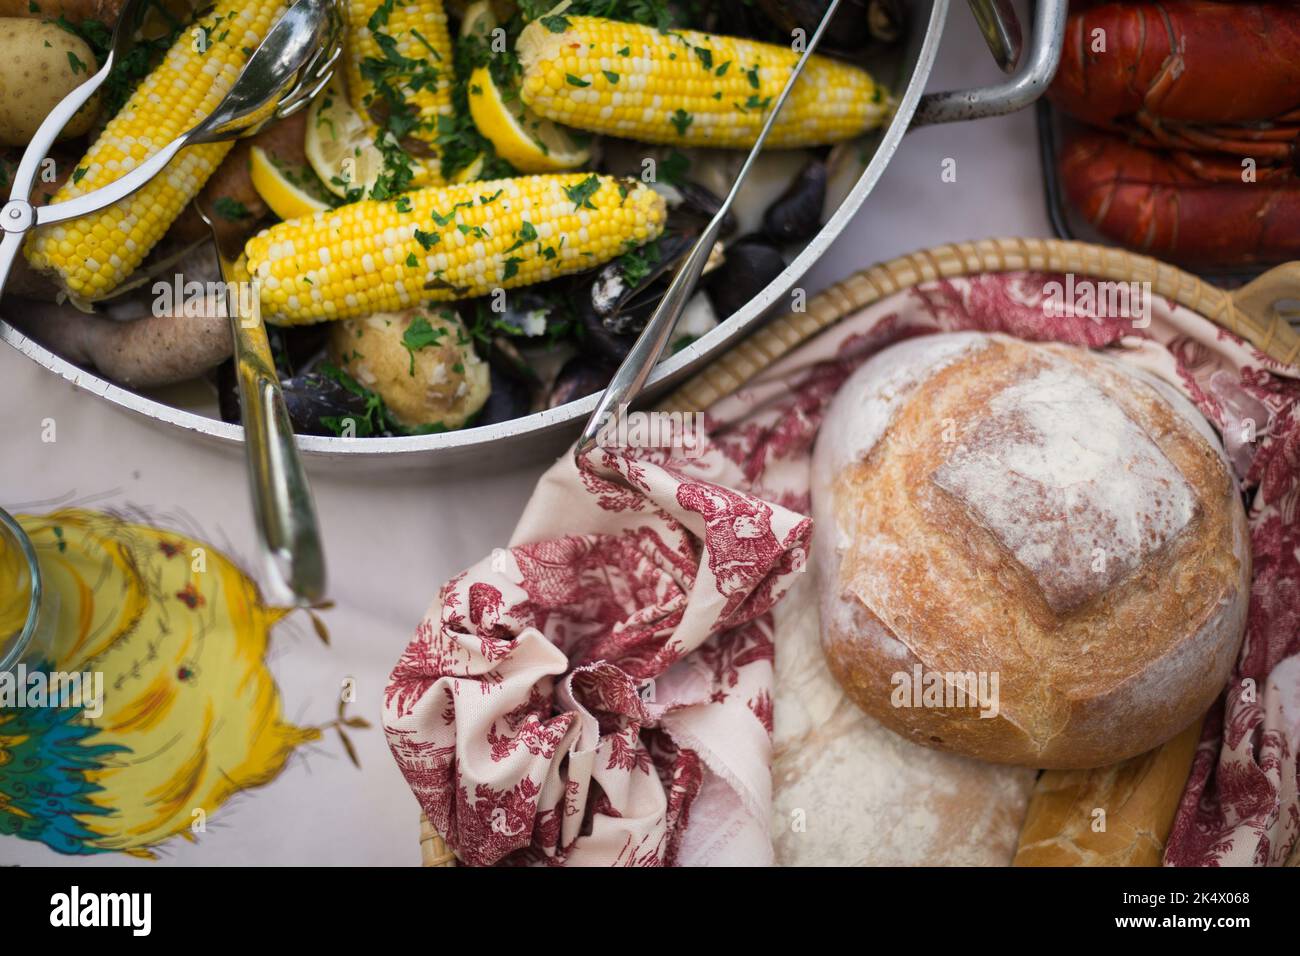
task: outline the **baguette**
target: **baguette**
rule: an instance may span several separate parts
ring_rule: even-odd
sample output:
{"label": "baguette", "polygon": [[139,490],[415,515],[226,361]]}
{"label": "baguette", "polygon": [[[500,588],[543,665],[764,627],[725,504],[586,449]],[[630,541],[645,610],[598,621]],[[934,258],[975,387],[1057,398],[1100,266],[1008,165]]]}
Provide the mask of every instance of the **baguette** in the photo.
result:
{"label": "baguette", "polygon": [[1199,741],[1203,721],[1199,719],[1162,746],[1116,765],[1088,770],[1048,770],[1041,775],[1032,793],[1013,866],[1159,866]]}

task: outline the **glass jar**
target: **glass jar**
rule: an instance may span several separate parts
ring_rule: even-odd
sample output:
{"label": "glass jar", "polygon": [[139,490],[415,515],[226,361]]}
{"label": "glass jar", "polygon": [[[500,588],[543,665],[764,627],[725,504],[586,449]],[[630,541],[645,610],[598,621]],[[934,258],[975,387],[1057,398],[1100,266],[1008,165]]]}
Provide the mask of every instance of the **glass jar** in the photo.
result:
{"label": "glass jar", "polygon": [[56,610],[52,605],[55,596],[42,589],[42,576],[36,553],[29,537],[15,519],[0,507],[0,673],[13,670],[19,662],[34,662],[42,659],[52,643],[49,638],[57,620]]}

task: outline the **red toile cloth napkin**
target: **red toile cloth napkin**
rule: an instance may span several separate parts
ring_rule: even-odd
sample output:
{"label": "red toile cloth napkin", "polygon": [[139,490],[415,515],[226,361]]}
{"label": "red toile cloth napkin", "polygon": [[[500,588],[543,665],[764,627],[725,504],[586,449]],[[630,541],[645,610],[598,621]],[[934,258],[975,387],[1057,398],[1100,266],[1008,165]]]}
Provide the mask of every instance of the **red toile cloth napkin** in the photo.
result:
{"label": "red toile cloth napkin", "polygon": [[466,864],[525,863],[628,865],[770,862],[771,609],[802,569],[812,529],[806,515],[810,450],[829,399],[858,364],[895,340],[933,332],[976,329],[1108,349],[1166,379],[1190,398],[1221,433],[1248,503],[1254,554],[1254,582],[1247,632],[1235,673],[1210,716],[1166,851],[1166,864],[1181,865],[1283,863],[1300,830],[1296,756],[1300,730],[1300,369],[1280,365],[1236,337],[1172,302],[1153,302],[1149,325],[1126,319],[1052,316],[1044,306],[1044,286],[1065,277],[1009,272],[922,284],[860,311],[799,348],[709,411],[707,440],[690,457],[654,449],[599,449],[581,474],[566,455],[544,476],[510,543],[445,585],[391,675],[383,720],[393,754],[432,823]]}

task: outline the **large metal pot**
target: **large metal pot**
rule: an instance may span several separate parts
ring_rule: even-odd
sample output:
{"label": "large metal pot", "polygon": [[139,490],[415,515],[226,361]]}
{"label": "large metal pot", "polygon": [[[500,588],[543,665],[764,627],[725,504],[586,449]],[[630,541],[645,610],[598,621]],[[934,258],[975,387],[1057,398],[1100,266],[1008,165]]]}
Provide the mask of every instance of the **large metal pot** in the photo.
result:
{"label": "large metal pot", "polygon": [[[950,0],[909,0],[907,34],[888,60],[871,66],[889,88],[899,92],[899,105],[891,120],[865,144],[869,159],[855,186],[815,237],[763,291],[715,329],[660,363],[649,382],[646,395],[659,394],[735,343],[781,307],[796,282],[828,248],[876,184],[909,127],[1002,115],[1028,106],[1047,88],[1060,58],[1068,0],[1046,0],[1037,4],[1030,44],[1018,73],[1003,84],[982,89],[924,94],[924,89],[935,60]],[[558,455],[590,414],[599,396],[592,395],[564,406],[498,424],[447,433],[395,438],[340,438],[299,435],[298,442],[313,470],[327,464],[386,470],[415,466],[426,471],[468,473],[503,465],[516,465]],[[128,391],[57,356],[1,319],[0,336],[21,352],[77,385],[122,407],[202,439],[233,446],[242,441],[242,428]]]}

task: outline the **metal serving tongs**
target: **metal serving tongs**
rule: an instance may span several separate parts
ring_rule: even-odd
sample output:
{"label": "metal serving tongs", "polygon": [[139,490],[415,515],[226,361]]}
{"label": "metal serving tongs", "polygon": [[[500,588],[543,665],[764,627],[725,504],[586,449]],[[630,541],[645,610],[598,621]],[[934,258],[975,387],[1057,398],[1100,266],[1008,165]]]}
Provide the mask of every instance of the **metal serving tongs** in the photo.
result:
{"label": "metal serving tongs", "polygon": [[107,80],[111,72],[125,57],[134,45],[150,6],[150,0],[126,0],[120,12],[109,51],[100,69],[60,101],[39,126],[23,154],[14,175],[8,202],[0,210],[0,230],[4,231],[0,244],[0,294],[2,294],[10,271],[21,247],[25,233],[37,226],[70,218],[60,204],[36,209],[28,201],[40,166],[62,129]]}
{"label": "metal serving tongs", "polygon": [[586,454],[596,446],[598,435],[610,416],[618,414],[638,396],[654,368],[679,317],[693,293],[720,233],[725,219],[783,106],[839,6],[840,0],[831,0],[822,19],[792,70],[789,78],[766,118],[756,142],[748,154],[724,200],[676,271],[668,288],[642,332],[604,391],[575,446],[574,457],[579,469]]}
{"label": "metal serving tongs", "polygon": [[[145,15],[148,0],[127,0],[115,31],[112,49],[100,71],[62,100],[41,125],[20,162],[9,202],[0,211],[0,294],[27,231],[37,226],[81,217],[125,198],[156,176],[183,147],[196,143],[211,143],[253,134],[271,121],[299,111],[329,80],[341,51],[342,18],[335,0],[299,0],[272,26],[218,106],[207,117],[114,182],[70,200],[34,209],[28,200],[38,167],[63,126],[103,83],[115,62],[129,49]],[[254,288],[250,315],[240,315],[240,297],[233,283],[231,251],[218,246],[218,258],[226,288],[225,305],[231,321],[241,392],[241,410],[257,522],[267,563],[294,602],[303,606],[318,603],[325,594],[325,570],[314,506],[286,411]]]}

